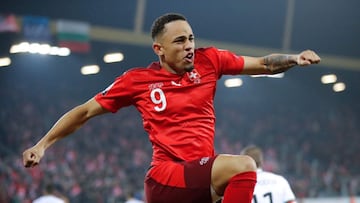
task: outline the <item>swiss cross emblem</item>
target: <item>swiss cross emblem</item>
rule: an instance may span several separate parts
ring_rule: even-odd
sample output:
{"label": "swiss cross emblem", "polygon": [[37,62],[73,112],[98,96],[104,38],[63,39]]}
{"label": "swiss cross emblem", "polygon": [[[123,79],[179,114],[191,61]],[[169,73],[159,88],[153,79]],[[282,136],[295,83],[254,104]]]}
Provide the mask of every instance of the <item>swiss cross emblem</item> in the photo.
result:
{"label": "swiss cross emblem", "polygon": [[200,83],[201,82],[200,78],[200,74],[198,73],[196,69],[191,70],[193,71],[187,73],[189,80],[196,84]]}

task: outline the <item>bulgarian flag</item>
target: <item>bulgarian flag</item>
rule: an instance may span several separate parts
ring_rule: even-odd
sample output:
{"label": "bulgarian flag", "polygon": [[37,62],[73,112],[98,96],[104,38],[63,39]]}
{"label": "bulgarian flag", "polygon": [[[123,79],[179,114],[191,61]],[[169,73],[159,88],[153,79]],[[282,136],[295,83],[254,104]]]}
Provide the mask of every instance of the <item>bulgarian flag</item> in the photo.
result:
{"label": "bulgarian flag", "polygon": [[90,51],[90,40],[89,33],[90,27],[89,23],[77,21],[59,20],[58,20],[56,24],[56,29],[58,42],[58,46],[62,47],[66,47],[68,48],[73,52],[81,53],[85,53]]}

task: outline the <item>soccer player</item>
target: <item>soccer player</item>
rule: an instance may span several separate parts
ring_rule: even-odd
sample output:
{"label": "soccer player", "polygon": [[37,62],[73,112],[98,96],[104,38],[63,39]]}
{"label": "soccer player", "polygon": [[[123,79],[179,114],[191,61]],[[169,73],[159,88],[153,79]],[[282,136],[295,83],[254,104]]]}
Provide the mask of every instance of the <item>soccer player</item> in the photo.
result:
{"label": "soccer player", "polygon": [[255,186],[253,197],[253,203],[296,203],[294,194],[287,180],[283,176],[270,172],[264,171],[262,170],[263,158],[263,153],[261,149],[256,146],[253,145],[246,147],[242,150],[241,154],[250,156],[254,159],[257,167],[257,182]]}
{"label": "soccer player", "polygon": [[160,61],[151,63],[147,68],[140,67],[134,68],[126,72],[115,80],[110,86],[84,103],[74,108],[62,116],[46,134],[32,147],[24,151],[23,156],[24,167],[32,167],[37,165],[49,146],[72,133],[93,117],[110,112],[114,113],[126,106],[134,105],[141,114],[144,128],[147,132],[153,148],[152,161],[145,178],[145,194],[147,203],[188,203],[192,202],[203,203],[209,203],[224,195],[224,203],[232,203],[237,202],[250,203],[256,181],[256,165],[252,158],[242,155],[215,155],[214,148],[215,114],[213,104],[217,81],[222,75],[231,74],[273,74],[283,72],[297,65],[304,66],[320,62],[320,57],[313,51],[307,50],[297,54],[273,54],[262,57],[239,56],[229,51],[212,47],[195,49],[195,38],[191,26],[183,15],[170,13],[159,17],[154,21],[151,32],[153,43],[152,47]]}
{"label": "soccer player", "polygon": [[55,185],[49,184],[45,186],[44,190],[43,195],[34,200],[33,203],[68,203],[68,199],[64,196],[56,191],[56,190],[54,186]]}

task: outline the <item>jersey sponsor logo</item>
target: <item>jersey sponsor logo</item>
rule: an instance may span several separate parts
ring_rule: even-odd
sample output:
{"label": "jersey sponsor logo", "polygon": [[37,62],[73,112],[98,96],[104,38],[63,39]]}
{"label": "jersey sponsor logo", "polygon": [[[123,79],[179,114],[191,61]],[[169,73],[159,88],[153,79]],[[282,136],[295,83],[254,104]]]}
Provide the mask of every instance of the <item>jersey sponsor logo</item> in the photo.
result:
{"label": "jersey sponsor logo", "polygon": [[200,165],[204,165],[208,162],[210,158],[208,157],[205,157],[201,158],[201,160],[199,162]]}
{"label": "jersey sponsor logo", "polygon": [[201,82],[200,77],[201,77],[199,73],[198,73],[196,69],[191,70],[193,71],[187,73],[187,75],[190,81],[191,81],[196,84],[199,84]]}
{"label": "jersey sponsor logo", "polygon": [[161,82],[157,83],[153,83],[148,86],[149,90],[152,90],[163,87],[165,85]]}

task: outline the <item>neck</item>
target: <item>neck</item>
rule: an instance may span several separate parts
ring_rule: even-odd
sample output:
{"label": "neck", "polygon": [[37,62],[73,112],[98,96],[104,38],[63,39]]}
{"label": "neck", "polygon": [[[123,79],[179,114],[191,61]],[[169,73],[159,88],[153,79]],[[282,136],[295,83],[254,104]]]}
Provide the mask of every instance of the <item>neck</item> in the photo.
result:
{"label": "neck", "polygon": [[181,70],[173,68],[167,64],[160,61],[160,63],[161,67],[168,71],[169,72],[173,74],[182,75],[186,72],[186,69],[181,69]]}

